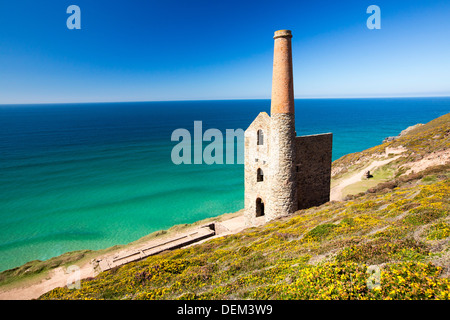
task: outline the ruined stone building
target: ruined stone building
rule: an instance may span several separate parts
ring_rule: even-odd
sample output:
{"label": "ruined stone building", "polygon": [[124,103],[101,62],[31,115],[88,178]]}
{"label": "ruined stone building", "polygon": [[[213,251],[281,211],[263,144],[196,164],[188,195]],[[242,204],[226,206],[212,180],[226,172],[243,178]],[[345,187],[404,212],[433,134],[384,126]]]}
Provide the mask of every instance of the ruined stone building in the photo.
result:
{"label": "ruined stone building", "polygon": [[275,32],[274,39],[274,50],[272,88],[271,115],[261,111],[245,132],[245,216],[246,224],[251,226],[261,219],[268,221],[275,218],[291,214],[297,210],[319,205],[329,201],[330,191],[332,144],[332,133],[296,137],[292,63],[291,30],[280,30]]}

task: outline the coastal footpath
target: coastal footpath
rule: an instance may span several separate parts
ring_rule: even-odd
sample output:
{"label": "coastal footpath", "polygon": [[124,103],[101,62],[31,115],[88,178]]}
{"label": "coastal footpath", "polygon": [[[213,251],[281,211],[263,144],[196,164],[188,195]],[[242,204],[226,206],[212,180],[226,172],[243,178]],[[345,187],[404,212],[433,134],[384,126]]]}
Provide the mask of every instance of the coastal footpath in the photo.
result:
{"label": "coastal footpath", "polygon": [[[380,145],[361,152],[347,155],[333,162],[332,169],[331,201],[321,206],[298,211],[294,215],[275,220],[267,224],[245,229],[240,222],[243,216],[240,212],[154,234],[127,246],[116,247],[100,252],[83,251],[64,255],[45,262],[36,262],[0,273],[0,299],[174,299],[406,299],[450,299],[450,262],[449,247],[450,225],[449,211],[450,179],[450,113],[423,125],[416,126],[405,133]],[[158,241],[164,242],[213,222],[221,224],[224,232],[185,247],[168,250],[101,272],[98,268],[98,262]],[[68,278],[67,267],[74,264],[80,265],[82,280],[80,289],[64,288]],[[370,286],[368,265],[380,271],[381,286]],[[371,179],[363,174],[371,171]]]}

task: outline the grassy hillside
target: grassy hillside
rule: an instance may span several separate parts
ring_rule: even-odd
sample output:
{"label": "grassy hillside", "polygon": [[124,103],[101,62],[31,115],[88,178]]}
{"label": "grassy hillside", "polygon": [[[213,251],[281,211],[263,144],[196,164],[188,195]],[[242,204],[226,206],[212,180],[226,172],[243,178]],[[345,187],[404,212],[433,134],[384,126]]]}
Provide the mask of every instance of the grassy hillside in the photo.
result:
{"label": "grassy hillside", "polygon": [[[82,281],[81,289],[57,288],[44,295],[40,299],[450,299],[450,214],[450,165],[433,166],[421,172],[406,175],[398,171],[395,178],[380,184],[343,202],[330,202],[321,206],[299,211],[292,216],[276,220],[257,228],[249,228],[240,233],[210,240],[198,245],[161,254],[102,273],[95,278]],[[408,151],[398,161],[394,170],[400,170],[402,165],[427,154],[449,148],[450,115],[446,115],[414,130],[399,139],[337,161],[336,165],[358,165],[387,147],[404,146]],[[382,274],[377,279],[377,269]]]}
{"label": "grassy hillside", "polygon": [[426,156],[435,153],[450,149],[450,113],[431,121],[423,126],[416,126],[405,134],[392,141],[373,147],[364,151],[346,155],[333,162],[332,167],[332,178],[336,180],[350,171],[355,171],[362,168],[370,161],[385,154],[388,149],[404,148],[405,150],[402,157],[390,164],[390,170],[394,171],[394,176],[398,176],[402,174],[406,171],[406,164],[421,160]]}

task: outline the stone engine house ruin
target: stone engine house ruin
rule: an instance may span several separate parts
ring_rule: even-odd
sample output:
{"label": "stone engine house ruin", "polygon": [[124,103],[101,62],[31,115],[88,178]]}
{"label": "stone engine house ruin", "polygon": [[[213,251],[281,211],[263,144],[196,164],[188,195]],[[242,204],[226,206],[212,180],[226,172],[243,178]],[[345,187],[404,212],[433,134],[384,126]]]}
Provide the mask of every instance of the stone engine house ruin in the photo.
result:
{"label": "stone engine house ruin", "polygon": [[265,112],[261,112],[251,124],[245,132],[245,221],[248,226],[254,225],[262,219],[266,221],[291,214],[298,210],[320,205],[329,201],[330,191],[332,148],[332,133],[296,137],[293,83],[291,39],[292,35],[290,30],[280,30],[275,32],[274,39],[274,51],[272,89],[271,112],[270,116]]}

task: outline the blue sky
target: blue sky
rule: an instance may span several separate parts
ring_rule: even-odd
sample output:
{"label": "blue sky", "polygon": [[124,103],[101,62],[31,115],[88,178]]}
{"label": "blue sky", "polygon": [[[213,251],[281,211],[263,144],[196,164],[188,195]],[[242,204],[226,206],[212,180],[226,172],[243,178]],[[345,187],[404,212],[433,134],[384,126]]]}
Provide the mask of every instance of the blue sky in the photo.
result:
{"label": "blue sky", "polygon": [[[296,98],[407,96],[450,96],[450,0],[419,0],[400,1],[370,0],[326,1],[322,0],[296,1],[215,1],[94,0],[42,0],[36,1],[14,0],[0,0],[0,104],[27,103],[92,102],[217,99],[269,99],[271,91],[273,32],[280,29],[290,29],[293,33],[294,89]],[[81,8],[81,30],[70,30],[66,27],[67,7],[74,4]],[[381,8],[381,30],[370,30],[366,27],[367,7],[374,4]]]}

